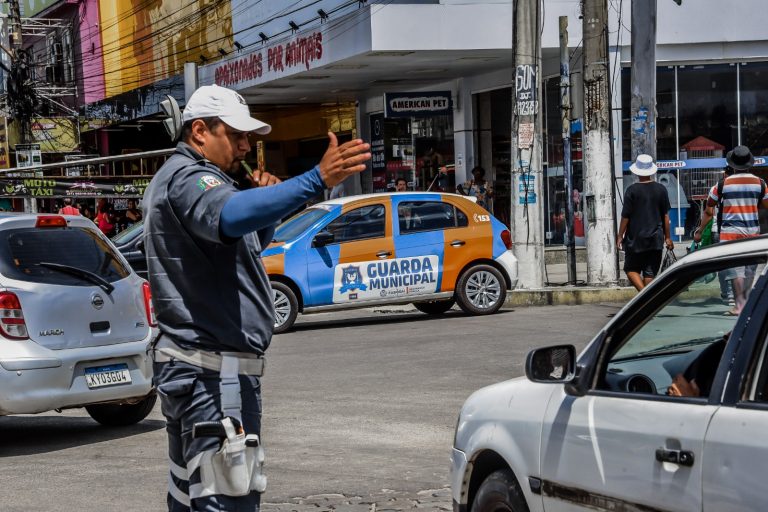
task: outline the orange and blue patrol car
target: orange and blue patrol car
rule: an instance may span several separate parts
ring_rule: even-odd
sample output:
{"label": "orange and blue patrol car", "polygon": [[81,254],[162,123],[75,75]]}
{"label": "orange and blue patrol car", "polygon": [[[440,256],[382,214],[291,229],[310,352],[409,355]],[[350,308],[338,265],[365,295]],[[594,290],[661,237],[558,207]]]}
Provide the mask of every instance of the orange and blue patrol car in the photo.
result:
{"label": "orange and blue patrol car", "polygon": [[414,303],[416,308],[428,314],[442,314],[456,303],[468,314],[479,315],[495,313],[503,304],[508,291],[517,285],[517,260],[513,254],[511,236],[506,226],[469,198],[455,194],[407,192],[346,197],[327,201],[307,208],[281,224],[276,230],[273,241],[261,255],[272,284],[276,314],[275,333],[281,333],[291,328],[298,314],[388,304]]}

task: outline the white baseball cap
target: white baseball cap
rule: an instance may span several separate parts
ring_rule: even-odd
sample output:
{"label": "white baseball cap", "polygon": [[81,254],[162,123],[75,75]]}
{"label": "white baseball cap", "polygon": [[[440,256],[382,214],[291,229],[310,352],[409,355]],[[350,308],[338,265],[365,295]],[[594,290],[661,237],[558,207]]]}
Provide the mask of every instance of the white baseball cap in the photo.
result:
{"label": "white baseball cap", "polygon": [[271,132],[271,126],[257,119],[251,117],[249,108],[245,100],[240,94],[233,90],[215,85],[198,87],[189,99],[183,111],[183,122],[202,118],[217,117],[233,129],[243,132],[255,132],[261,135],[265,135]]}

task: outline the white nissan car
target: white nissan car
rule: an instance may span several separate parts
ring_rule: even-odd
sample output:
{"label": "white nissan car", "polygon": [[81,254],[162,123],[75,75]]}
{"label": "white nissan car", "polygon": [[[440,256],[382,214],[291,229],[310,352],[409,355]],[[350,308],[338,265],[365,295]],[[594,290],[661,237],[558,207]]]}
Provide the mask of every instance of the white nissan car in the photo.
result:
{"label": "white nissan car", "polygon": [[[452,492],[455,512],[529,511],[768,511],[768,496],[764,489],[768,454],[768,276],[764,270],[768,251],[768,237],[747,240],[725,243],[693,253],[670,268],[612,318],[577,359],[571,345],[538,349],[528,354],[526,377],[500,383],[478,390],[465,402],[459,417],[452,456]],[[723,288],[735,277],[752,289],[741,315],[734,315]]]}
{"label": "white nissan car", "polygon": [[75,216],[2,213],[0,217],[0,415],[39,413],[56,409],[83,407],[99,423],[112,426],[133,424],[144,419],[153,408],[156,398],[152,388],[152,369],[147,350],[154,318],[148,283],[136,275],[122,256],[87,218]]}

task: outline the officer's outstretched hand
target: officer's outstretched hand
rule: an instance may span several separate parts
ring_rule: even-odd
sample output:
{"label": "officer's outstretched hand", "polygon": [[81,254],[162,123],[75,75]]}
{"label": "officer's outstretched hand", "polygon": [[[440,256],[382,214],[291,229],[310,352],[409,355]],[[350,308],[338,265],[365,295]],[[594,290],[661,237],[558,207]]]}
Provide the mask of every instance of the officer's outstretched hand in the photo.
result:
{"label": "officer's outstretched hand", "polygon": [[336,135],[331,131],[328,134],[330,140],[329,146],[322,159],[319,165],[320,173],[323,180],[327,187],[332,187],[340,183],[349,176],[361,172],[366,169],[365,162],[371,158],[370,148],[370,144],[366,143],[360,139],[354,139],[339,146]]}

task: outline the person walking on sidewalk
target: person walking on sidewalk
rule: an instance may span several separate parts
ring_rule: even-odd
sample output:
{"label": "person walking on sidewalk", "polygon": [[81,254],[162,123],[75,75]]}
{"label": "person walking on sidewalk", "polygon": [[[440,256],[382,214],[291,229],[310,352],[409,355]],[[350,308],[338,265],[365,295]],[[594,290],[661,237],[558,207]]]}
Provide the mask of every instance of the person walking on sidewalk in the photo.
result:
{"label": "person walking on sidewalk", "polygon": [[617,247],[625,252],[624,270],[628,278],[635,288],[640,291],[653,280],[660,268],[664,246],[671,251],[674,247],[670,234],[670,222],[668,213],[671,208],[666,188],[652,179],[658,170],[650,155],[639,155],[636,160],[630,167],[631,172],[639,177],[639,181],[628,187],[625,193],[620,227],[617,240]]}
{"label": "person walking on sidewalk", "polygon": [[[701,240],[703,227],[712,220],[714,207],[719,207],[718,221],[719,241],[723,242],[759,236],[760,228],[758,211],[760,206],[768,209],[768,192],[765,181],[750,172],[755,159],[747,146],[738,146],[726,154],[726,161],[729,167],[735,171],[732,175],[727,176],[710,190],[706,206],[701,216],[701,221],[693,236],[696,243]],[[738,315],[746,303],[748,290],[751,286],[755,270],[754,265],[729,269],[725,278],[730,281],[733,289],[735,305],[727,314]]]}
{"label": "person walking on sidewalk", "polygon": [[[160,333],[152,348],[154,380],[166,421],[169,449],[168,509],[173,512],[202,511],[257,512],[266,482],[261,471],[260,431],[261,421],[261,379],[265,353],[271,341],[275,319],[272,288],[261,260],[261,252],[270,242],[278,221],[307,201],[365,168],[370,146],[358,138],[339,145],[335,135],[329,132],[330,145],[321,160],[312,170],[284,182],[265,172],[254,172],[255,187],[240,191],[233,178],[251,148],[248,134],[268,134],[272,127],[252,117],[245,100],[235,91],[214,85],[200,87],[190,96],[183,113],[182,141],[148,185],[144,199],[145,229],[144,237],[151,290]],[[208,427],[204,437],[194,437],[195,427]]]}

